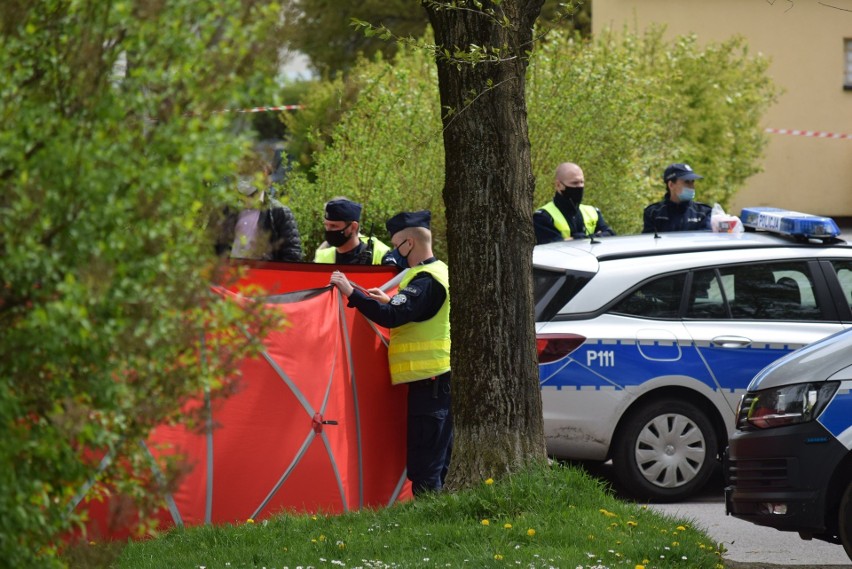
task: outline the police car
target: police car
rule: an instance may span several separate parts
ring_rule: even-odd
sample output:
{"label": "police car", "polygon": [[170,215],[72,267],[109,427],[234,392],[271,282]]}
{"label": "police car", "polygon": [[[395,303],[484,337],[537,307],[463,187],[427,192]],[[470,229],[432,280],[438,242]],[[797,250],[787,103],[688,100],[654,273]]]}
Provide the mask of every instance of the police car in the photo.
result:
{"label": "police car", "polygon": [[624,490],[643,500],[677,501],[697,492],[709,479],[734,427],[736,404],[757,372],[785,354],[852,325],[852,248],[838,238],[840,231],[832,219],[767,208],[749,208],[741,213],[745,233],[687,232],[623,236],[560,242],[536,246],[533,257],[540,378],[548,452],[556,458],[614,462],[614,471]]}
{"label": "police car", "polygon": [[751,383],[741,403],[737,416],[737,429],[731,438],[726,464],[726,511],[738,518],[787,531],[797,531],[803,539],[815,538],[843,545],[852,560],[852,329],[829,337],[788,355],[765,368]]}

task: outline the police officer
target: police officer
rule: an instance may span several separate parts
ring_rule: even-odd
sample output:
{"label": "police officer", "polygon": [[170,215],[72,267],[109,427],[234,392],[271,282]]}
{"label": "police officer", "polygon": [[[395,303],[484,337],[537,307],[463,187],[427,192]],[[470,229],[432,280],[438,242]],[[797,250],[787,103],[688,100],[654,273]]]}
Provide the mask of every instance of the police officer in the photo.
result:
{"label": "police officer", "polygon": [[338,198],[325,203],[324,218],[325,240],[330,247],[318,249],[315,254],[314,261],[318,263],[349,264],[382,264],[382,258],[391,250],[388,246],[374,237],[364,237],[359,233],[362,205],[345,198]]}
{"label": "police officer", "polygon": [[577,164],[566,162],[557,167],[555,177],[555,194],[553,200],[534,212],[533,219],[537,244],[592,236],[615,235],[614,231],[609,227],[598,208],[582,203],[584,191],[584,175],[582,170]]}
{"label": "police officer", "polygon": [[354,307],[375,323],[390,328],[390,339],[388,353],[392,385],[408,385],[407,471],[415,496],[428,491],[436,491],[442,488],[451,456],[453,433],[453,424],[450,407],[450,365],[449,282],[447,265],[433,257],[429,211],[401,212],[387,221],[386,225],[393,245],[402,257],[406,258],[410,268],[400,282],[397,294],[391,298],[375,287],[365,292],[355,290],[344,274],[338,271],[333,272],[330,283],[349,299],[348,306]]}
{"label": "police officer", "polygon": [[673,163],[664,170],[663,179],[666,185],[666,192],[662,201],[651,204],[645,208],[643,218],[643,233],[652,233],[711,229],[711,214],[712,208],[706,204],[694,201],[695,193],[695,181],[704,178],[694,172],[688,164],[682,163]]}

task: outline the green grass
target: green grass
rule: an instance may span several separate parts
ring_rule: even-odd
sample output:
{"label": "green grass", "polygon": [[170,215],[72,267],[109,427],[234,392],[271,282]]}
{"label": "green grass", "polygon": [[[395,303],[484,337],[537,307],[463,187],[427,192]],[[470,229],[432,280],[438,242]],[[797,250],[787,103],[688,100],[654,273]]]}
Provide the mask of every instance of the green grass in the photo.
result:
{"label": "green grass", "polygon": [[[555,466],[535,468],[497,482],[485,481],[475,489],[454,494],[444,493],[377,511],[363,511],[334,516],[318,515],[283,515],[254,523],[176,529],[152,540],[129,543],[117,553],[115,545],[87,545],[90,560],[98,549],[119,554],[107,566],[124,569],[197,568],[215,569],[262,568],[372,568],[462,567],[479,568],[607,568],[620,567],[722,569],[721,550],[698,528],[639,505],[619,501],[608,492],[601,482],[575,467]],[[79,549],[67,557],[71,567],[91,567],[86,552]]]}

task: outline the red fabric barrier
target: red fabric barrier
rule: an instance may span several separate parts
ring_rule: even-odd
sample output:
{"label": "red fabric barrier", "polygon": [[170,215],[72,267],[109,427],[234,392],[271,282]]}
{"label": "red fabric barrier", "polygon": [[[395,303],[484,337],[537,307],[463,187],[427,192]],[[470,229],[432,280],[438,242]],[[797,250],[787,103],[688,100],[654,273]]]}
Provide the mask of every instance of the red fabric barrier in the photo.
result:
{"label": "red fabric barrier", "polygon": [[[221,284],[229,290],[234,291],[249,285],[257,285],[267,294],[271,295],[294,291],[325,287],[329,284],[330,275],[335,270],[341,270],[353,281],[367,288],[380,286],[398,274],[395,269],[382,266],[356,265],[339,265],[308,263],[281,263],[258,261],[231,261]],[[242,268],[248,269],[243,279],[238,277],[237,271]]]}
{"label": "red fabric barrier", "polygon": [[[186,459],[187,472],[172,495],[164,497],[164,508],[159,514],[161,525],[242,522],[250,518],[261,519],[282,511],[335,513],[368,507],[381,507],[401,499],[411,499],[410,484],[404,479],[406,388],[391,387],[387,363],[386,330],[375,327],[356,311],[345,307],[345,300],[334,288],[270,296],[266,302],[271,309],[282,311],[290,325],[272,333],[263,341],[266,347],[262,357],[244,361],[237,391],[227,399],[212,402],[212,428],[191,432],[183,427],[157,427],[146,443],[153,456],[174,452]],[[326,287],[334,265],[268,264],[250,267],[240,284],[255,283],[277,293],[312,286]],[[105,504],[83,504],[90,512],[89,539],[126,537],[136,521],[112,500]],[[380,286],[395,276],[395,271],[377,267],[344,267],[349,278],[365,287]],[[195,404],[206,405],[202,397]]]}

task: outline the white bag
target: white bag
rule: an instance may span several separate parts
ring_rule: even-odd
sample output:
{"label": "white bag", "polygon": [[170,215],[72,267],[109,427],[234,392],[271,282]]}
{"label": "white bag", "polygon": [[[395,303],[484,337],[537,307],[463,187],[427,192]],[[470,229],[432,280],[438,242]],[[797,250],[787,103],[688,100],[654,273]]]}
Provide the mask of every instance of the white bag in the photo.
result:
{"label": "white bag", "polygon": [[711,216],[711,228],[713,232],[734,233],[743,233],[743,226],[740,219],[736,216],[726,214],[720,204],[715,203],[712,209]]}

